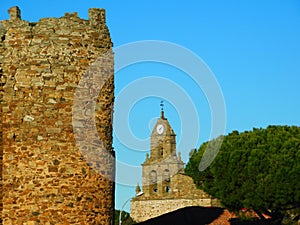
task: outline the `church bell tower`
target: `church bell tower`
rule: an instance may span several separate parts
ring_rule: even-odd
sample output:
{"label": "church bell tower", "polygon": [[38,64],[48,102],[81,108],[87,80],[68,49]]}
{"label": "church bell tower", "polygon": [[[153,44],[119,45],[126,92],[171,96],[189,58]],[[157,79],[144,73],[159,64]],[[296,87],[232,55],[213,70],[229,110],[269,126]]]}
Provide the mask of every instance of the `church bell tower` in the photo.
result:
{"label": "church bell tower", "polygon": [[143,190],[145,197],[152,198],[157,198],[172,194],[172,189],[170,181],[171,177],[179,172],[183,171],[184,166],[179,153],[177,157],[176,148],[176,135],[164,114],[163,102],[161,104],[161,114],[157,121],[151,134],[150,153],[150,157],[148,153],[145,161],[142,165],[142,180]]}

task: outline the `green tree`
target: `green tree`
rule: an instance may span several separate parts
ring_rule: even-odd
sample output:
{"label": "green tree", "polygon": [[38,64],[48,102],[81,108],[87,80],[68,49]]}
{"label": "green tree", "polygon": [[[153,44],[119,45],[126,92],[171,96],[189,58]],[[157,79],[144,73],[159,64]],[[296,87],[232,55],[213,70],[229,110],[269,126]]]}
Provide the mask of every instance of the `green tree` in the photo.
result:
{"label": "green tree", "polygon": [[254,210],[257,214],[263,218],[262,213],[271,216],[274,223],[280,223],[284,217],[289,215],[289,212],[293,211],[293,218],[299,217],[300,209],[300,127],[292,126],[270,126],[265,129],[255,129],[241,133],[235,131],[223,137],[223,142],[218,154],[210,167],[203,172],[199,172],[198,167],[200,161],[208,143],[204,143],[191,157],[185,169],[186,173],[192,176],[198,187],[202,188],[210,194],[218,198],[224,206],[232,210],[239,210],[244,207]]}
{"label": "green tree", "polygon": [[[122,211],[122,215],[121,219],[122,221],[122,225],[129,225],[136,224],[132,219],[130,216],[130,214],[128,212]],[[114,221],[114,225],[119,225],[119,222],[120,210],[115,210],[115,214],[114,217],[115,217]]]}

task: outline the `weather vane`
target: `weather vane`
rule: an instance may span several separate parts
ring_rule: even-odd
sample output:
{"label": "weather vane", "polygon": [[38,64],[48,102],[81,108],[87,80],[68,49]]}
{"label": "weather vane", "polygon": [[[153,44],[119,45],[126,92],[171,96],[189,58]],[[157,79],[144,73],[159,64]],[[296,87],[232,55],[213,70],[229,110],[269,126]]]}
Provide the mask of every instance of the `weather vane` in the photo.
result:
{"label": "weather vane", "polygon": [[160,103],[161,111],[164,111],[164,103],[162,99]]}

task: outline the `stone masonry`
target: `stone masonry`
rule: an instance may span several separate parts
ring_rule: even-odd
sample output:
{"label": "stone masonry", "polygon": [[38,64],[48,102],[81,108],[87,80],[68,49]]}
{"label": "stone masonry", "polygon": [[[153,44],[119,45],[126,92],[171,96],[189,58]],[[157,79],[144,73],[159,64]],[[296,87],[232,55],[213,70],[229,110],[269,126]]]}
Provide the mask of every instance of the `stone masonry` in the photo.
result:
{"label": "stone masonry", "polygon": [[66,13],[62,18],[45,18],[36,23],[27,22],[21,19],[21,13],[18,7],[12,7],[9,11],[10,18],[0,23],[0,106],[1,113],[0,134],[0,143],[1,201],[0,208],[2,213],[1,220],[4,225],[35,225],[90,224],[109,225],[113,223],[114,200],[114,151],[112,147],[112,118],[114,95],[114,80],[112,44],[105,19],[105,11],[101,9],[89,9],[89,20],[80,19],[76,13]]}
{"label": "stone masonry", "polygon": [[142,222],[147,220],[175,210],[189,206],[198,206],[207,207],[216,206],[220,206],[218,200],[213,198],[202,190],[198,189],[194,183],[192,178],[182,173],[178,173],[170,178],[170,186],[172,189],[170,192],[163,196],[155,195],[147,197],[144,195],[134,198],[131,202],[131,211],[130,216],[137,222]]}

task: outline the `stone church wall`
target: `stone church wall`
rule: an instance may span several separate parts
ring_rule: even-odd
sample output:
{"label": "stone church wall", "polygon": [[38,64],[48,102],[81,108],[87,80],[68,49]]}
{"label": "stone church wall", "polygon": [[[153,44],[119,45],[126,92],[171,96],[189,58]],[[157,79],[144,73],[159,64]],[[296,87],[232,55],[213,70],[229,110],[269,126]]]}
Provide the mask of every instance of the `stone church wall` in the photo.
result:
{"label": "stone church wall", "polygon": [[[0,22],[0,102],[1,107],[0,140],[1,202],[0,207],[2,214],[3,225],[28,225],[91,224],[108,225],[113,223],[114,197],[114,152],[112,148],[112,111],[114,96],[114,80],[112,44],[105,20],[105,12],[101,9],[89,9],[89,20],[85,20],[78,17],[77,13],[66,13],[62,18],[45,18],[36,23],[27,22],[21,19],[21,14],[17,6],[9,9],[10,19]],[[91,101],[88,97],[90,93],[96,92],[98,87],[102,87],[94,109]],[[102,145],[101,149],[98,144],[84,138],[99,135]],[[95,121],[98,134],[93,133],[91,129],[86,132],[81,133],[86,126],[93,127]],[[79,82],[84,75],[90,82],[79,87]],[[75,96],[78,100],[78,108],[74,110],[73,105]],[[94,61],[98,61],[87,74],[86,72]],[[95,118],[86,119],[91,115],[96,108]],[[96,77],[100,73],[103,77]]]}
{"label": "stone church wall", "polygon": [[153,195],[149,197],[143,195],[139,197],[134,198],[131,202],[131,207],[130,216],[137,222],[142,222],[151,218],[154,218],[163,214],[174,211],[178,209],[183,208],[189,206],[200,206],[204,207],[221,206],[218,200],[213,198],[202,190],[197,188],[193,181],[193,179],[187,175],[183,173],[179,173],[171,177],[171,192],[163,196],[158,194],[157,196]]}
{"label": "stone church wall", "polygon": [[137,222],[142,222],[147,220],[176,210],[182,208],[189,206],[200,206],[207,207],[211,206],[211,200],[210,198],[200,199],[186,199],[183,198],[179,199],[168,199],[154,200],[150,200],[132,201],[131,204],[131,213],[130,215],[133,220]]}

